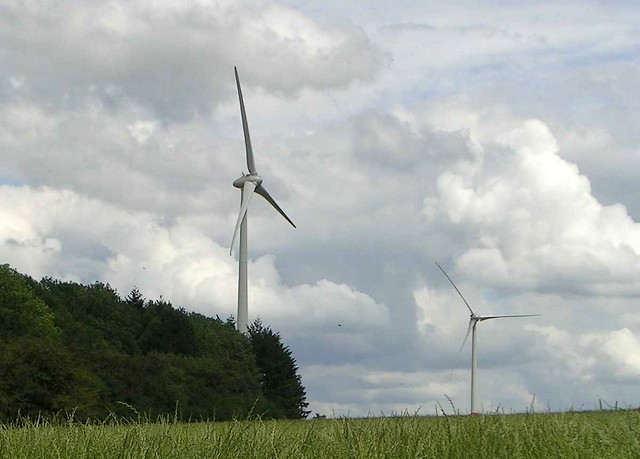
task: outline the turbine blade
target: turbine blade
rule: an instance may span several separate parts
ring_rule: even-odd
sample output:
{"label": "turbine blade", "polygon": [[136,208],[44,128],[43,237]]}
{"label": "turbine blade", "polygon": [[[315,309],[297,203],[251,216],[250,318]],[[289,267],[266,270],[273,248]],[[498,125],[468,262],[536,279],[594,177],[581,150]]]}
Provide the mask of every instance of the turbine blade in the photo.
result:
{"label": "turbine blade", "polygon": [[248,180],[244,182],[242,193],[242,200],[241,207],[235,227],[234,231],[231,245],[230,250],[231,255],[234,247],[239,236],[239,231],[243,220],[247,212],[248,206],[251,199],[254,191],[256,187],[255,183]]}
{"label": "turbine blade", "polygon": [[474,312],[460,291],[452,280],[449,276],[439,264],[438,262],[435,262],[436,264],[450,282],[454,288],[463,300],[465,304],[473,316],[475,316]]}
{"label": "turbine blade", "polygon": [[463,341],[458,352],[458,354],[461,352],[472,330],[473,326],[473,319],[471,319],[470,318],[467,332]]}
{"label": "turbine blade", "polygon": [[258,194],[262,196],[281,214],[295,229],[297,227],[279,206],[262,185],[260,185],[255,190]]}
{"label": "turbine blade", "polygon": [[237,69],[234,65],[235,78],[237,85],[241,114],[244,136],[246,151],[247,166],[250,174],[257,174],[256,170],[254,160],[251,143],[248,125],[244,103],[239,79]]}
{"label": "turbine blade", "polygon": [[493,319],[504,318],[513,318],[526,317],[530,317],[541,316],[541,314],[517,314],[513,315],[499,315],[479,316],[477,317],[480,321]]}

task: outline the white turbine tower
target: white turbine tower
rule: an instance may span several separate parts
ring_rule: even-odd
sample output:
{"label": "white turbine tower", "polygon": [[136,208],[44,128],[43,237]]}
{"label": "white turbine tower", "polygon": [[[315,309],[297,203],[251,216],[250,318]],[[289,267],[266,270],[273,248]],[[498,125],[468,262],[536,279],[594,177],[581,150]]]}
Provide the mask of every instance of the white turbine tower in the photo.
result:
{"label": "white turbine tower", "polygon": [[241,205],[232,240],[230,253],[232,253],[239,234],[239,272],[238,295],[237,328],[241,333],[246,333],[248,329],[248,299],[247,276],[247,209],[254,192],[262,196],[295,228],[294,224],[269,194],[262,184],[263,180],[257,173],[255,166],[244,103],[237,70],[234,66],[235,77],[237,85],[245,143],[248,174],[244,174],[233,182],[233,186],[241,189]]}
{"label": "white turbine tower", "polygon": [[436,261],[436,264],[452,285],[464,302],[470,312],[470,316],[468,329],[460,350],[464,347],[470,333],[472,337],[471,342],[472,349],[471,366],[471,392],[470,413],[472,416],[477,415],[476,400],[477,400],[476,385],[477,362],[476,343],[476,327],[478,323],[486,320],[504,318],[532,317],[541,315],[539,314],[528,314],[506,315],[491,315],[481,316],[476,314],[472,309],[458,288],[449,276],[440,265]]}

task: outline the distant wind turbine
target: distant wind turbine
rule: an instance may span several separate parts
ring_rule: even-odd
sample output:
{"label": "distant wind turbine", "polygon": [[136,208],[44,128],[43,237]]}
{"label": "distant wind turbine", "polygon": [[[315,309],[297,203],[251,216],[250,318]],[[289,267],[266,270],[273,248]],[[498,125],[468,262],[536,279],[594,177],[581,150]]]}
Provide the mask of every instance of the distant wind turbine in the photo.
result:
{"label": "distant wind turbine", "polygon": [[246,334],[248,330],[248,299],[247,276],[247,209],[254,192],[262,196],[295,228],[294,224],[269,194],[262,184],[263,180],[257,173],[255,165],[244,104],[237,68],[234,67],[235,76],[240,106],[245,143],[248,174],[244,174],[233,182],[234,187],[241,189],[241,203],[240,210],[233,234],[230,252],[231,254],[239,235],[239,271],[237,325],[237,330]]}
{"label": "distant wind turbine", "polygon": [[470,332],[472,337],[471,342],[472,349],[471,368],[471,398],[470,407],[472,416],[477,415],[476,401],[477,397],[476,388],[477,359],[476,348],[476,325],[480,322],[491,319],[529,317],[540,316],[540,314],[528,314],[506,315],[491,315],[481,316],[476,314],[472,309],[460,291],[452,280],[442,267],[436,261],[436,264],[452,285],[464,302],[470,313],[468,329],[460,349],[461,351],[468,339]]}

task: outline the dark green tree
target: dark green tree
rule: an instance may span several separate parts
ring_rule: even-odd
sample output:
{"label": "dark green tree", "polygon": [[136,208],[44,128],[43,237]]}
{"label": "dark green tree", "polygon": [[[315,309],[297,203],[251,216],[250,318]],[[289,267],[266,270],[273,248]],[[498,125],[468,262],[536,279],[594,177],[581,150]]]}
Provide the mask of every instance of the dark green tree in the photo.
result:
{"label": "dark green tree", "polygon": [[306,393],[301,381],[296,362],[289,348],[283,344],[279,333],[272,331],[270,327],[265,327],[259,318],[249,326],[249,336],[258,368],[262,375],[262,391],[265,397],[272,405],[272,411],[265,414],[275,418],[302,419],[308,416],[306,397]]}
{"label": "dark green tree", "polygon": [[197,345],[194,332],[191,324],[184,309],[174,309],[170,303],[161,299],[148,302],[143,314],[143,330],[140,339],[141,349],[146,353],[153,352],[170,353],[188,355],[197,355]]}
{"label": "dark green tree", "polygon": [[7,265],[0,265],[0,421],[15,419],[17,415],[49,415],[66,410],[74,412],[77,419],[104,419],[112,413],[128,417],[139,413],[152,419],[160,415],[173,414],[177,404],[182,419],[208,419],[223,420],[258,415],[277,418],[299,418],[307,415],[305,396],[291,352],[281,343],[280,336],[258,322],[252,325],[252,339],[236,332],[233,319],[225,321],[177,309],[163,299],[147,302],[136,287],[124,300],[109,284],[99,283],[84,285],[47,278],[37,281],[14,270]]}
{"label": "dark green tree", "polygon": [[102,388],[102,382],[79,362],[74,361],[72,356],[59,339],[51,337],[35,337],[23,336],[2,343],[0,351],[0,415],[5,419],[15,419],[17,415],[34,417],[43,414],[59,412],[65,409],[76,414],[80,418],[92,416],[98,413],[98,395]]}
{"label": "dark green tree", "polygon": [[81,363],[76,361],[64,345],[63,336],[60,329],[56,327],[54,314],[42,300],[37,297],[33,280],[16,272],[7,265],[1,265],[0,270],[0,415],[4,418],[14,418],[19,413],[26,416],[58,411],[68,407],[84,414],[92,414],[101,384]]}
{"label": "dark green tree", "polygon": [[31,286],[23,276],[5,264],[0,266],[0,340],[27,335],[43,337],[48,336],[57,336],[60,330],[55,327],[54,316],[45,303],[39,299]]}
{"label": "dark green tree", "polygon": [[127,297],[124,299],[127,303],[137,309],[142,310],[145,305],[145,299],[139,290],[135,285],[134,287]]}

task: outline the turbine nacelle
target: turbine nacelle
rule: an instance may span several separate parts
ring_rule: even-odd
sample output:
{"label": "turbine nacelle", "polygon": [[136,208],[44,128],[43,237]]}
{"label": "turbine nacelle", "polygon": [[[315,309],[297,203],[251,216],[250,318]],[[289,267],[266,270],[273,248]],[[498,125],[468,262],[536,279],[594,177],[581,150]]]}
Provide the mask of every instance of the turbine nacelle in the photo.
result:
{"label": "turbine nacelle", "polygon": [[263,180],[260,176],[255,173],[251,174],[244,174],[233,182],[234,187],[242,189],[244,186],[245,182],[249,181],[254,183],[256,188],[260,186]]}

